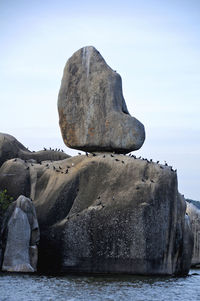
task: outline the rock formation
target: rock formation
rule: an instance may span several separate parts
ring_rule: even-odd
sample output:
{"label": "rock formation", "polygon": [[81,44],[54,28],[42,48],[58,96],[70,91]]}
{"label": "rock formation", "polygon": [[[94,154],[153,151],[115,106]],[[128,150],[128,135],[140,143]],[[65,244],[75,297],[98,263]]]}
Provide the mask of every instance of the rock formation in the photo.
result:
{"label": "rock formation", "polygon": [[[38,164],[31,166],[28,174],[25,168],[19,169],[20,177],[24,177],[24,182],[30,183],[30,190],[36,209],[41,231],[41,240],[39,250],[39,266],[42,271],[105,273],[158,274],[187,274],[190,267],[192,251],[192,236],[185,217],[186,204],[177,192],[177,177],[175,172],[169,167],[146,161],[132,158],[128,156],[108,154],[104,154],[72,157],[61,161]],[[0,184],[5,169],[9,175],[17,162],[10,160],[3,164],[0,170]],[[19,176],[16,172],[12,179],[14,183]],[[21,166],[26,166],[25,162],[20,160]]]}
{"label": "rock formation", "polygon": [[7,211],[4,219],[3,226],[1,231],[2,241],[3,257],[3,261],[2,270],[12,272],[33,272],[37,270],[37,245],[39,242],[39,228],[35,210],[34,206],[31,200],[21,195],[16,201],[11,204]]}
{"label": "rock formation", "polygon": [[64,142],[68,147],[85,151],[103,151],[121,153],[126,153],[140,148],[144,142],[145,136],[144,126],[135,118],[130,116],[122,93],[122,84],[120,75],[109,67],[99,52],[94,47],[90,46],[78,50],[68,61],[65,67],[60,90],[58,100],[58,107],[60,122],[60,126]]}
{"label": "rock formation", "polygon": [[195,205],[195,201],[194,204],[192,202],[190,203],[187,202],[187,213],[190,219],[191,223],[191,228],[194,235],[194,244],[192,260],[192,266],[199,265],[200,265],[200,211]]}
{"label": "rock formation", "polygon": [[36,162],[40,162],[46,160],[62,160],[66,158],[67,158],[71,157],[63,152],[49,150],[43,151],[33,152],[29,151],[26,147],[21,144],[17,139],[10,135],[2,133],[0,133],[0,166],[7,160],[14,158],[19,158],[25,160],[35,160]]}
{"label": "rock formation", "polygon": [[[155,274],[166,275],[186,275],[190,269],[193,247],[193,237],[188,216],[186,214],[186,201],[177,191],[177,174],[171,167],[155,163],[146,159],[140,160],[133,156],[121,155],[140,148],[145,140],[144,126],[136,119],[129,114],[122,94],[121,77],[108,66],[95,47],[84,47],[76,52],[68,61],[65,68],[58,99],[58,107],[61,130],[65,144],[69,147],[86,151],[86,155],[71,157],[59,152],[46,151],[34,153],[30,152],[12,136],[0,134],[0,190],[7,189],[9,195],[19,199],[9,207],[2,230],[4,255],[3,270],[16,270],[31,271],[36,269],[37,255],[38,228],[32,202],[21,194],[32,199],[36,209],[41,232],[39,251],[39,271],[50,272],[123,273],[149,275]],[[24,228],[23,243],[19,243],[18,234]],[[15,245],[21,256],[16,257]],[[31,243],[28,242],[31,235]]]}

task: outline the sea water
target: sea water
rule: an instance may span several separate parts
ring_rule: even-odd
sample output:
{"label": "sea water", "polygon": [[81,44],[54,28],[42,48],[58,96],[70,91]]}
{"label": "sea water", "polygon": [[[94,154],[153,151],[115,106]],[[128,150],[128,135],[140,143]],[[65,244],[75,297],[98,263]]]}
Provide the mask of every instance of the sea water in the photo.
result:
{"label": "sea water", "polygon": [[177,300],[188,301],[200,301],[200,270],[191,270],[188,276],[184,277],[159,277],[131,276],[119,275],[115,276],[111,275],[102,276],[69,275],[61,276],[49,276],[33,274],[14,274],[0,273],[0,301],[62,301],[73,301],[78,300],[97,301],[101,300],[108,301],[127,301],[131,300],[138,301],[148,301],[152,300],[167,301],[173,301]]}

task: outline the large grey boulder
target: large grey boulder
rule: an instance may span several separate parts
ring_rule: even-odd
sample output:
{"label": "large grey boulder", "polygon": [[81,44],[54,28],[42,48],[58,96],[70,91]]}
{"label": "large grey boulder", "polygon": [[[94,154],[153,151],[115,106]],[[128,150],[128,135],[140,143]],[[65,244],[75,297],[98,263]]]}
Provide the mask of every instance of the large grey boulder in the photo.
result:
{"label": "large grey boulder", "polygon": [[14,158],[19,158],[25,160],[34,160],[38,162],[40,162],[46,160],[62,160],[66,158],[71,157],[70,156],[61,151],[45,150],[34,152],[29,151],[29,150],[14,137],[8,134],[0,133],[0,166],[7,160]]}
{"label": "large grey boulder", "polygon": [[[188,274],[191,263],[193,244],[193,237],[185,214],[186,206],[184,199],[179,195],[177,188],[177,175],[170,167],[143,160],[135,159],[127,156],[102,153],[97,155],[79,156],[46,164],[30,166],[29,174],[25,169],[20,171],[30,183],[30,190],[36,209],[41,232],[41,237],[39,251],[39,269],[45,271],[70,272],[107,273],[156,274]],[[11,160],[4,163],[0,170],[0,176],[7,164],[7,174],[15,163]],[[17,173],[11,180],[17,179]],[[26,164],[22,160],[21,165]]]}
{"label": "large grey boulder", "polygon": [[64,142],[68,147],[78,149],[85,151],[106,151],[120,153],[127,153],[133,150],[139,149],[143,144],[145,137],[145,132],[143,124],[129,114],[122,92],[122,84],[120,75],[109,67],[99,52],[92,46],[81,48],[81,49],[74,53],[67,63],[65,67],[59,94],[58,99],[58,109],[60,122],[60,126]]}
{"label": "large grey boulder", "polygon": [[194,244],[192,260],[192,266],[199,265],[200,265],[200,212],[199,207],[198,209],[196,205],[195,207],[195,201],[194,204],[192,202],[190,203],[187,202],[187,213],[190,219],[191,223],[191,228],[194,235]]}
{"label": "large grey boulder", "polygon": [[31,200],[21,195],[16,201],[11,204],[6,213],[1,231],[3,251],[3,259],[2,270],[12,272],[33,272],[37,270],[37,245],[39,242],[39,227],[34,206]]}

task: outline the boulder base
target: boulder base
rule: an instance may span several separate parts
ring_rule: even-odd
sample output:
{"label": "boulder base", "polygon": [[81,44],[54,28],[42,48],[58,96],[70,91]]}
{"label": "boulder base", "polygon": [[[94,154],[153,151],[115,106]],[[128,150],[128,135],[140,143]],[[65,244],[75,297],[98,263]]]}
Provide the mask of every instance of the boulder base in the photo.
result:
{"label": "boulder base", "polygon": [[[177,190],[177,175],[170,167],[125,156],[104,153],[93,156],[79,156],[55,162],[48,162],[30,167],[29,174],[24,169],[24,178],[29,180],[31,193],[36,209],[41,231],[41,237],[39,249],[39,270],[47,272],[77,272],[100,273],[124,273],[148,275],[153,274],[180,274],[184,275],[188,273],[190,267],[192,254],[192,235],[185,216],[186,207],[185,202],[180,196]],[[11,160],[4,163],[0,170],[0,175],[7,166],[8,174],[15,162]],[[18,179],[17,173],[12,180]]]}

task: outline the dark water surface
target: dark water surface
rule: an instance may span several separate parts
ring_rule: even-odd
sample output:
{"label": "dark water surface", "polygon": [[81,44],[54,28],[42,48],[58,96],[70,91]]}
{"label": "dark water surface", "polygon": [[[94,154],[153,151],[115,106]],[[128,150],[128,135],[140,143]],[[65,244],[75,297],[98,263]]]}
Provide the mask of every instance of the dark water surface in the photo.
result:
{"label": "dark water surface", "polygon": [[[143,301],[157,300],[162,301],[167,300],[171,301],[180,300],[184,301],[188,300],[195,301],[200,301],[200,270],[191,270],[189,276],[185,277],[154,277],[132,276],[77,276],[73,275],[59,276],[43,276],[28,274],[14,274],[0,273],[0,301],[51,301],[59,301],[64,300],[71,301],[78,300],[97,301],[101,300],[110,301],[122,301],[126,300]],[[192,275],[196,273],[199,275]]]}

